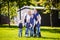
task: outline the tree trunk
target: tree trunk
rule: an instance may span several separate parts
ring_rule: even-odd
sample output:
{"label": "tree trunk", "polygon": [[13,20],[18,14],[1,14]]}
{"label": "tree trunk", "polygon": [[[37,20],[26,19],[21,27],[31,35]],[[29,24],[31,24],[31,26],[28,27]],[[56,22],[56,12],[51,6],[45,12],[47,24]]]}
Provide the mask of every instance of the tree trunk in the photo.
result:
{"label": "tree trunk", "polygon": [[0,5],[0,16],[1,14],[1,3]]}
{"label": "tree trunk", "polygon": [[10,26],[10,19],[9,8],[9,0],[8,1],[8,11],[9,23],[9,28]]}
{"label": "tree trunk", "polygon": [[52,23],[52,13],[50,13],[50,22],[51,28],[53,26]]}
{"label": "tree trunk", "polygon": [[[20,15],[20,21],[21,19],[21,10],[19,11]],[[19,10],[20,8],[20,0],[19,1]]]}

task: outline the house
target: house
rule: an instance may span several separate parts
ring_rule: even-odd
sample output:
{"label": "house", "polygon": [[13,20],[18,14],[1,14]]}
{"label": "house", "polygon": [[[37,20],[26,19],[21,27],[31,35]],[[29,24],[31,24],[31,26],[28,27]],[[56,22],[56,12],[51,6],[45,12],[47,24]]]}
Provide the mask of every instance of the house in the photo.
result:
{"label": "house", "polygon": [[[37,9],[41,16],[42,18],[41,23],[42,26],[57,26],[57,27],[59,26],[60,27],[60,16],[59,15],[60,15],[60,11],[56,9],[58,9],[53,7],[51,8],[52,12],[51,13],[45,14],[42,13],[44,9],[45,10],[45,7],[34,7],[33,6],[31,7],[31,6],[24,6],[24,7],[22,7],[21,9],[18,10],[19,13],[18,14],[19,15],[18,17],[21,19],[23,18],[22,15],[25,15],[25,12],[27,12],[27,10],[29,10],[29,9]],[[24,11],[26,11],[24,12]],[[52,14],[50,15],[50,14]],[[52,15],[52,16],[51,16]]]}

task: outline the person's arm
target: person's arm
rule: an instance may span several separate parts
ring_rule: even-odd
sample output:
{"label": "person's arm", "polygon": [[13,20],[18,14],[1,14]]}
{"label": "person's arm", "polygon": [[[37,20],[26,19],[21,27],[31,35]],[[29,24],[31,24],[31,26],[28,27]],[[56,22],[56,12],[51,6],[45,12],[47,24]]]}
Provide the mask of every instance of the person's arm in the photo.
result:
{"label": "person's arm", "polygon": [[40,14],[38,19],[40,20],[38,20],[41,25],[41,18]]}
{"label": "person's arm", "polygon": [[35,26],[36,22],[35,18],[34,20],[34,23],[33,28]]}
{"label": "person's arm", "polygon": [[30,27],[32,27],[32,24],[30,22]]}

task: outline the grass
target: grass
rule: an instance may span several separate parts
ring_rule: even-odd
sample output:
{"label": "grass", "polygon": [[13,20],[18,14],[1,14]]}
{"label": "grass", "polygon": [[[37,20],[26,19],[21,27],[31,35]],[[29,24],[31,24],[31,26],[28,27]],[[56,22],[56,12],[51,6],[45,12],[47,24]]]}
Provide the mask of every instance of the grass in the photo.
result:
{"label": "grass", "polygon": [[34,37],[36,38],[32,37],[26,38],[25,35],[25,28],[23,28],[23,35],[20,39],[18,36],[18,30],[20,29],[16,28],[0,28],[0,40],[60,40],[60,27],[52,27],[54,28],[50,27],[41,27],[41,33],[42,37],[40,38]]}

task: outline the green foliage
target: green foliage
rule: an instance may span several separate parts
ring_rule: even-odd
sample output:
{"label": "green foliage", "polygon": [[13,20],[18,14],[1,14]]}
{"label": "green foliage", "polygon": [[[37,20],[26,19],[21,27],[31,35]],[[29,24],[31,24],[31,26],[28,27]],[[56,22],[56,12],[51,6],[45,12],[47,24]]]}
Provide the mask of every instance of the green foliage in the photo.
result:
{"label": "green foliage", "polygon": [[[17,10],[17,5],[16,7],[17,3],[15,2],[11,2],[13,3],[9,2],[9,10],[10,18],[14,18],[12,17],[16,16]],[[7,2],[4,4],[2,4],[1,13],[2,14],[8,16],[8,6]]]}
{"label": "green foliage", "polygon": [[42,7],[43,5],[46,9],[44,13],[51,13],[51,9],[49,8],[53,7],[58,8],[56,9],[60,10],[60,0],[40,0],[39,2]]}
{"label": "green foliage", "polygon": [[60,3],[59,3],[56,5],[59,10],[60,10]]}
{"label": "green foliage", "polygon": [[1,14],[8,16],[8,10],[7,6],[6,6],[2,8],[1,11],[2,13]]}
{"label": "green foliage", "polygon": [[8,1],[9,1],[9,10],[10,18],[12,18],[17,15],[17,9],[20,8],[25,5],[35,5],[33,4],[34,2],[32,4],[31,0],[4,0],[0,0],[2,2],[1,5],[1,14],[8,16]]}
{"label": "green foliage", "polygon": [[9,14],[10,12],[10,18],[12,18],[17,15],[17,9],[18,9],[16,5],[18,4],[16,2],[12,2],[11,4],[11,1],[9,5],[11,6],[9,6],[10,8],[9,7],[10,11]]}

